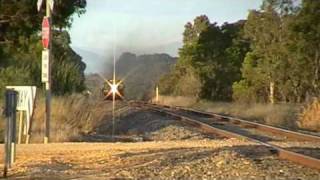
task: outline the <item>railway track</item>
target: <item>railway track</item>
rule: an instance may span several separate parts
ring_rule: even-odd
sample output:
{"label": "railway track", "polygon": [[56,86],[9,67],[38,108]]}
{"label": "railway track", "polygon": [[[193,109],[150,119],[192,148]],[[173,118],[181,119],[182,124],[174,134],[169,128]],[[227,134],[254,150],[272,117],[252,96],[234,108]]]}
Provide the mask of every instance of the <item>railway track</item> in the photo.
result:
{"label": "railway track", "polygon": [[318,144],[320,147],[320,137],[296,132],[248,121],[237,118],[220,115],[181,107],[174,107],[156,104],[151,104],[143,102],[133,102],[129,104],[138,107],[150,108],[151,110],[166,114],[176,118],[182,122],[198,128],[205,133],[217,135],[224,137],[231,138],[246,139],[268,147],[270,151],[282,159],[288,160],[302,165],[320,170],[320,148],[315,148],[311,150],[304,147],[291,149],[282,145],[282,143],[290,143],[298,142],[304,144]]}

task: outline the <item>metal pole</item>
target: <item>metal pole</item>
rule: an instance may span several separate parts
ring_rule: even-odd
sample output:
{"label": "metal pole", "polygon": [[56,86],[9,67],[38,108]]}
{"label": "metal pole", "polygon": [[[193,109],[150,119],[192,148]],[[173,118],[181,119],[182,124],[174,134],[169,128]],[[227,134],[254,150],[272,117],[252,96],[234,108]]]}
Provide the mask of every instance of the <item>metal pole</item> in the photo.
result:
{"label": "metal pole", "polygon": [[12,109],[10,117],[11,118],[10,122],[11,128],[10,126],[11,130],[11,140],[12,138],[11,143],[11,163],[12,165],[15,161],[16,155],[16,104],[17,100],[16,97],[17,99],[16,95],[18,94],[13,94],[12,97],[11,102],[12,100]]}
{"label": "metal pole", "polygon": [[5,113],[6,119],[5,136],[5,144],[4,163],[4,172],[3,176],[6,177],[7,175],[8,170],[10,166],[11,160],[10,161],[11,155],[10,151],[11,147],[10,128],[10,119],[8,118],[9,116],[9,100],[8,96],[9,96],[8,92],[6,92],[6,100]]}
{"label": "metal pole", "polygon": [[[48,82],[45,83],[45,89],[46,103],[45,107],[46,111],[45,120],[45,131],[44,142],[45,144],[49,143],[50,133],[50,124],[51,106],[51,68],[51,60],[50,62],[51,56],[51,50],[50,52],[51,46],[51,37],[49,39],[49,50],[48,48],[49,54],[49,65],[48,63],[49,72],[48,76],[49,78]],[[51,16],[51,12],[49,0],[46,0],[46,15],[49,19],[50,25],[50,37],[51,35],[51,23],[52,25]]]}
{"label": "metal pole", "polygon": [[[9,159],[11,158],[10,153],[10,148],[9,144],[11,144],[10,137],[9,138],[10,134],[10,129],[9,131],[10,127],[9,118],[6,118],[5,137],[5,145],[4,162],[4,170],[3,177],[6,177],[7,175],[8,169],[10,165],[11,160]],[[8,108],[6,104],[6,117],[8,116]],[[7,94],[6,95],[7,97]]]}
{"label": "metal pole", "polygon": [[5,159],[4,167],[4,171],[3,176],[6,177],[7,175],[8,170],[11,166],[15,159],[15,139],[16,137],[14,127],[15,129],[16,117],[17,95],[17,92],[13,90],[8,90],[6,91],[5,100],[5,112],[6,120],[5,139],[5,151],[4,156],[5,154],[4,161]]}

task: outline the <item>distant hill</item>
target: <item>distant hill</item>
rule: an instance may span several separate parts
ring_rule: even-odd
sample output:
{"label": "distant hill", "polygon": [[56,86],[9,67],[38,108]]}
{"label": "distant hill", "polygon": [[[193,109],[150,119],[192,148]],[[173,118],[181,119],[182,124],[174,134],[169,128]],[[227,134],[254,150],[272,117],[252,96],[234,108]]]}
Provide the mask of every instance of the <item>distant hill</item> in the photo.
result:
{"label": "distant hill", "polygon": [[88,91],[89,90],[91,92],[94,97],[101,98],[101,88],[103,84],[104,80],[99,74],[95,73],[89,73],[91,74],[86,74],[85,84]]}
{"label": "distant hill", "polygon": [[[177,59],[167,54],[138,55],[138,56],[132,53],[127,53],[122,54],[119,58],[116,64],[116,73],[119,78],[125,78],[124,82],[126,90],[125,91],[125,95],[127,99],[146,99],[151,98],[155,88],[155,85],[158,81],[161,76],[169,71],[172,65],[175,64]],[[108,72],[107,77],[112,77],[112,71]]]}
{"label": "distant hill", "polygon": [[98,72],[103,72],[104,70],[101,65],[102,64],[107,64],[107,58],[93,52],[89,50],[87,50],[77,47],[73,47],[73,48],[82,58],[85,63],[86,63],[87,67],[85,71],[86,74]]}

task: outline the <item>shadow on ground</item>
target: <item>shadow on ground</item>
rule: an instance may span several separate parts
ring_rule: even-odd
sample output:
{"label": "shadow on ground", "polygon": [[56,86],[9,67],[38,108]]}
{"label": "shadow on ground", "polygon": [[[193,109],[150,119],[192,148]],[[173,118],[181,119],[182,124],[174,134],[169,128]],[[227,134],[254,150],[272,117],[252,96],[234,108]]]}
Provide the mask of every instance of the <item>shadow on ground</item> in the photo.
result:
{"label": "shadow on ground", "polygon": [[[96,127],[94,131],[74,139],[74,141],[91,142],[132,142],[151,141],[158,140],[162,141],[169,140],[184,140],[198,138],[218,138],[209,135],[205,135],[198,130],[182,123],[169,116],[164,115],[157,112],[141,109],[143,110],[134,110],[121,114],[116,117],[113,125],[112,117],[106,117],[105,122]],[[114,135],[111,133],[114,132]]]}

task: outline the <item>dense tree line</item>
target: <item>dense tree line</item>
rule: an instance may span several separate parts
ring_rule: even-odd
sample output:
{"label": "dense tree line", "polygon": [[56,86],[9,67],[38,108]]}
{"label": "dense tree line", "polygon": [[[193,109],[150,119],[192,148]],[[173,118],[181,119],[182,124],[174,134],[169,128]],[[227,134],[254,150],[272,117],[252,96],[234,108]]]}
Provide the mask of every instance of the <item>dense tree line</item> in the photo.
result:
{"label": "dense tree line", "polygon": [[179,60],[170,73],[161,79],[162,94],[190,95],[213,100],[233,100],[252,102],[301,102],[311,97],[320,96],[320,27],[320,1],[304,0],[299,4],[293,0],[264,0],[260,10],[251,10],[246,20],[230,24],[226,23],[220,26],[215,23],[211,23],[206,16],[199,16],[191,23],[186,23],[184,34],[184,44],[179,53]]}
{"label": "dense tree line", "polygon": [[[126,52],[121,54],[116,64],[116,74],[117,78],[124,80],[125,92],[125,98],[129,100],[132,99],[147,100],[153,97],[155,89],[156,83],[163,74],[170,72],[170,66],[176,62],[176,58],[174,58],[167,54],[150,54],[138,55],[131,53]],[[109,73],[106,74],[106,78],[112,78],[113,69],[110,67]]]}
{"label": "dense tree line", "polygon": [[171,73],[163,77],[160,82],[161,86],[161,92],[165,94],[172,92],[177,95],[186,95],[195,96],[202,98],[216,100],[230,100],[232,97],[232,86],[233,82],[240,80],[241,76],[240,68],[244,57],[249,48],[248,42],[243,39],[241,35],[245,21],[241,21],[231,24],[226,23],[221,26],[218,25],[209,21],[208,17],[203,15],[196,18],[193,23],[186,23],[185,28],[183,41],[184,45],[179,52],[179,59]]}
{"label": "dense tree line", "polygon": [[[5,85],[35,85],[41,88],[41,53],[42,49],[41,38],[41,26],[42,18],[45,14],[45,2],[40,12],[37,11],[37,0],[0,0],[0,92],[2,95]],[[73,13],[80,15],[85,12],[86,0],[56,0],[53,15],[54,28],[53,29],[53,40],[52,45],[53,49],[52,68],[53,92],[59,95],[76,91],[80,91],[84,89],[84,74],[85,64],[81,61],[81,57],[72,50],[70,46],[71,41],[68,33],[65,29],[71,26]]]}

